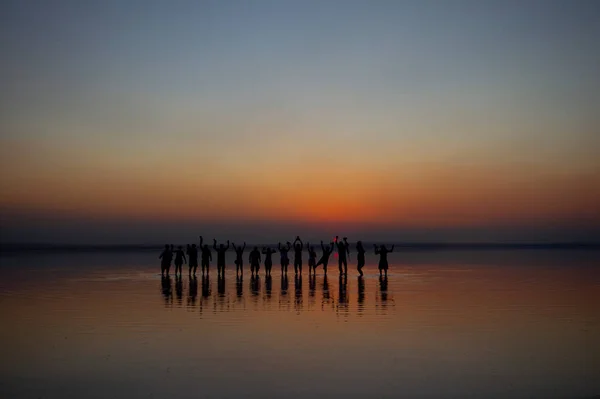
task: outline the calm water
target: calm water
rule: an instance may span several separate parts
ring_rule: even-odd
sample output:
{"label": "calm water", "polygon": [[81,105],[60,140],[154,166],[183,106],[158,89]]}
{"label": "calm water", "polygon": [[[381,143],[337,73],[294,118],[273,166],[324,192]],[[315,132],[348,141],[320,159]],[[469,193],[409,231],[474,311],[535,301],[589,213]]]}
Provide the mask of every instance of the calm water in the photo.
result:
{"label": "calm water", "polygon": [[536,398],[561,397],[586,398],[600,393],[600,254],[591,252],[530,251],[397,253],[390,256],[391,272],[386,280],[379,280],[374,256],[368,257],[365,280],[359,281],[352,264],[347,281],[339,281],[336,264],[330,264],[328,279],[321,272],[313,279],[306,274],[295,280],[293,270],[285,280],[275,266],[272,278],[252,280],[248,269],[242,281],[236,279],[232,253],[228,254],[229,265],[225,281],[218,281],[214,264],[210,278],[160,280],[157,252],[24,255],[0,256],[0,301],[1,329],[0,398],[82,398],[325,397],[363,398],[368,397],[463,397]]}

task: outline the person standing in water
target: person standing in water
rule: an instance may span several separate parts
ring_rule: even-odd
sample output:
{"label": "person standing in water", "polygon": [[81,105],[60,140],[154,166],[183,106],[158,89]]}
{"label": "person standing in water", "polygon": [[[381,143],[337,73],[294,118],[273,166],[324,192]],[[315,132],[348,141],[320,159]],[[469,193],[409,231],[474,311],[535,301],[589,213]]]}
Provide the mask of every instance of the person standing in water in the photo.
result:
{"label": "person standing in water", "polygon": [[199,236],[200,240],[201,260],[202,274],[204,275],[206,268],[206,273],[208,276],[210,262],[212,259],[212,254],[210,248],[207,244],[203,245],[203,237]]}
{"label": "person standing in water", "polygon": [[164,249],[161,254],[160,253],[159,259],[161,259],[161,276],[167,275],[168,276],[169,275],[169,271],[170,265],[172,258],[172,253],[170,249],[168,244],[166,244]]}
{"label": "person standing in water", "polygon": [[220,244],[218,248],[216,239],[213,239],[213,248],[217,253],[217,262],[218,274],[219,276],[222,272],[223,276],[225,272],[225,267],[226,261],[225,252],[229,249],[230,243],[228,239],[226,248],[223,244]]}
{"label": "person standing in water", "polygon": [[337,247],[338,253],[338,262],[339,270],[340,274],[347,274],[347,255],[349,255],[349,245],[347,241],[347,237],[343,237],[343,241],[339,241],[338,236],[336,236],[335,242]]}
{"label": "person standing in water", "polygon": [[287,247],[283,246],[282,248],[281,243],[278,243],[278,249],[281,255],[280,254],[281,270],[282,274],[285,273],[287,274],[287,268],[289,264],[289,260],[288,253],[291,248],[291,244],[288,240],[287,245]]}
{"label": "person standing in water", "polygon": [[362,271],[363,266],[364,268],[365,262],[365,251],[361,241],[357,241],[356,245],[357,255],[357,269],[361,277],[364,275]]}
{"label": "person standing in water", "polygon": [[312,269],[314,275],[315,273],[316,275],[316,252],[315,252],[313,247],[311,246],[309,242],[307,242],[307,248],[309,259],[308,258],[309,271],[309,275],[310,275]]}
{"label": "person standing in water", "polygon": [[246,245],[245,241],[242,247],[236,247],[235,243],[231,243],[236,253],[236,258],[235,262],[236,266],[236,275],[237,277],[238,273],[243,274],[243,253],[245,249]]}
{"label": "person standing in water", "polygon": [[182,271],[182,266],[186,261],[185,255],[182,246],[178,246],[178,248],[176,252],[175,253],[175,267],[176,267],[175,271],[176,277],[179,269],[179,274],[181,277]]}
{"label": "person standing in water", "polygon": [[189,269],[189,275],[192,276],[192,272],[195,277],[198,264],[198,250],[196,246],[196,244],[192,244],[192,246],[188,248],[188,255],[189,263],[188,261]]}
{"label": "person standing in water", "polygon": [[294,254],[295,259],[294,260],[294,264],[295,274],[298,274],[298,272],[302,273],[302,256],[303,244],[299,236],[297,236],[293,244],[295,253]]}
{"label": "person standing in water", "polygon": [[387,278],[388,263],[387,256],[388,252],[393,252],[394,248],[394,245],[392,245],[391,249],[388,250],[384,245],[380,246],[374,245],[375,253],[376,254],[380,255],[379,266],[380,278],[382,275],[382,271],[385,271],[385,277]]}
{"label": "person standing in water", "polygon": [[263,246],[262,253],[266,255],[265,258],[265,269],[266,277],[270,276],[271,275],[272,263],[272,254],[276,252],[278,252],[277,251],[269,247],[264,247]]}
{"label": "person standing in water", "polygon": [[334,248],[334,243],[332,242],[326,247],[324,246],[323,241],[321,241],[322,255],[320,259],[317,263],[315,267],[315,268],[319,266],[319,265],[323,265],[324,272],[325,276],[327,273],[327,269],[329,258]]}
{"label": "person standing in water", "polygon": [[251,277],[254,277],[255,273],[257,277],[258,275],[261,259],[261,254],[256,245],[253,250],[250,252],[249,256],[249,260],[251,271]]}

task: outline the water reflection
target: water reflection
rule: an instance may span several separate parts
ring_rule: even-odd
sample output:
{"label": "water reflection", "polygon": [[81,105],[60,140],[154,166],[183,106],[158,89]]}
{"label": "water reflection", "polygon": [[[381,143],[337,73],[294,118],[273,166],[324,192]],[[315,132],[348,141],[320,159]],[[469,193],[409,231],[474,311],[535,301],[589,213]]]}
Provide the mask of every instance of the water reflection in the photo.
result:
{"label": "water reflection", "polygon": [[363,276],[359,276],[358,279],[357,285],[358,291],[357,299],[358,303],[358,314],[361,315],[363,314],[365,307],[364,308],[365,296],[365,281]]}
{"label": "water reflection", "polygon": [[183,300],[183,280],[181,276],[177,276],[176,274],[175,285],[175,286],[177,301],[178,306],[182,306]]}
{"label": "water reflection", "polygon": [[173,300],[172,285],[172,281],[170,276],[163,276],[161,279],[161,292],[164,298],[165,304],[165,306],[172,305]]}
{"label": "water reflection", "polygon": [[[213,312],[234,311],[246,308],[244,297],[251,298],[256,310],[269,308],[274,295],[278,300],[280,310],[293,310],[298,314],[304,311],[314,310],[319,301],[317,290],[321,291],[320,307],[321,311],[333,311],[340,315],[347,316],[353,311],[362,316],[369,307],[366,292],[370,287],[373,293],[371,306],[378,312],[387,311],[392,304],[387,277],[374,278],[360,277],[350,282],[344,273],[332,281],[327,275],[308,275],[308,284],[304,286],[303,275],[294,275],[293,290],[291,297],[288,276],[285,274],[278,276],[280,283],[278,287],[273,287],[273,277],[265,276],[263,285],[262,276],[254,275],[245,285],[243,275],[218,275],[216,292],[212,291],[210,276],[206,275],[201,277],[201,283],[195,276],[175,277],[174,288],[172,278],[167,276],[161,278],[160,289],[165,306],[173,306],[174,299],[177,306],[183,306],[184,295],[186,308],[195,308],[198,304],[201,312],[208,305]],[[236,280],[231,285],[227,285],[227,279]],[[201,284],[200,301],[198,293],[199,284]]]}
{"label": "water reflection", "polygon": [[187,306],[189,307],[193,307],[196,305],[196,301],[198,290],[198,286],[197,277],[193,276],[189,278],[188,297]]}

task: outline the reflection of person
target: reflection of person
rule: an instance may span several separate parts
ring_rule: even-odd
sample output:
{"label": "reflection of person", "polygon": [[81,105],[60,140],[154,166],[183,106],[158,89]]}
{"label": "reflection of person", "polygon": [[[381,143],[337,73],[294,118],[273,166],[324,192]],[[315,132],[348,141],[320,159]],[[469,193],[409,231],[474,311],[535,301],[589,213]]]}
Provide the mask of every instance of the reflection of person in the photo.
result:
{"label": "reflection of person", "polygon": [[236,276],[238,273],[243,274],[243,253],[245,249],[246,245],[245,241],[242,247],[236,247],[235,243],[231,243],[236,253],[236,258],[235,262],[236,266]]}
{"label": "reflection of person", "polygon": [[327,274],[327,269],[329,258],[334,248],[334,244],[332,241],[329,246],[325,247],[322,240],[321,242],[322,254],[322,255],[320,259],[317,263],[315,267],[315,268],[320,265],[323,265],[324,273]]}
{"label": "reflection of person", "polygon": [[278,243],[278,249],[280,253],[281,271],[283,273],[287,273],[287,266],[289,265],[289,261],[288,252],[291,248],[291,244],[288,240],[287,244],[287,248],[286,246],[281,246],[281,243]]}
{"label": "reflection of person", "polygon": [[357,241],[356,247],[357,251],[357,269],[361,277],[362,276],[363,276],[362,268],[364,267],[365,263],[365,251],[361,241]]}
{"label": "reflection of person", "polygon": [[379,266],[380,277],[382,275],[382,271],[385,271],[385,276],[387,277],[388,264],[387,255],[389,252],[393,252],[394,248],[394,245],[392,245],[391,249],[388,250],[384,245],[380,246],[374,245],[375,253],[380,255]]}

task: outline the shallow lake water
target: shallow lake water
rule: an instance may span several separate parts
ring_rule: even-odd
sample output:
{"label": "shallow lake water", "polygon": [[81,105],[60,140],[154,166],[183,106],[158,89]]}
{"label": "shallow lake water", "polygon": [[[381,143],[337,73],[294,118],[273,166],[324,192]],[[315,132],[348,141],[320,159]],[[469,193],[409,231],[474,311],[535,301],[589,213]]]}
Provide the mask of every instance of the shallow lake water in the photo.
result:
{"label": "shallow lake water", "polygon": [[327,279],[319,268],[315,278],[309,277],[306,263],[301,278],[296,278],[292,267],[285,279],[276,264],[269,280],[261,267],[259,279],[252,279],[247,265],[242,279],[236,278],[232,252],[224,279],[218,279],[214,263],[209,278],[189,278],[185,265],[183,278],[159,276],[158,252],[1,254],[0,304],[1,328],[0,398],[170,398],[271,397],[358,398],[375,397],[508,398],[589,397],[600,394],[600,252],[556,251],[459,251],[391,253],[388,279],[379,279],[375,256],[368,256],[364,279],[359,279],[352,260],[347,279],[340,279],[335,259],[330,263]]}

